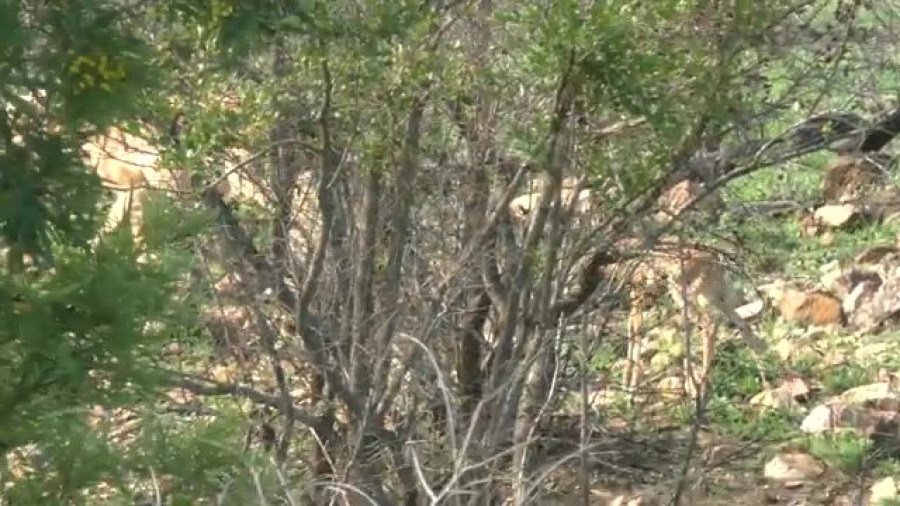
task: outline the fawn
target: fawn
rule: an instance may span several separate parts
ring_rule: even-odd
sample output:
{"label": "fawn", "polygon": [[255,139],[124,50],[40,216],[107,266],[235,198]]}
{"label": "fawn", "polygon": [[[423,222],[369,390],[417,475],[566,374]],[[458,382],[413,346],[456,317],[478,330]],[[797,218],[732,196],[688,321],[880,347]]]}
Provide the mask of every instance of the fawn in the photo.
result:
{"label": "fawn", "polygon": [[[685,364],[685,386],[691,384],[698,385],[701,395],[705,395],[712,363],[715,356],[715,343],[720,323],[712,311],[717,311],[739,330],[754,357],[764,384],[767,384],[761,365],[762,355],[767,349],[765,342],[755,334],[745,320],[735,311],[739,301],[737,291],[727,278],[726,270],[715,252],[697,245],[685,245],[676,237],[667,236],[659,239],[643,257],[623,261],[609,267],[617,271],[611,274],[614,278],[624,272],[630,301],[627,354],[623,382],[628,394],[632,397],[640,380],[641,370],[643,312],[647,300],[654,298],[663,288],[673,298],[677,307],[687,312],[687,317],[696,320],[702,340],[702,361],[699,378],[691,374],[692,368]],[[627,239],[619,242],[620,247],[637,247],[640,241],[636,239]]]}
{"label": "fawn", "polygon": [[[764,385],[769,386],[762,372],[762,355],[768,348],[736,311],[739,300],[737,291],[727,278],[727,271],[714,251],[695,244],[683,245],[677,237],[663,236],[644,255],[626,254],[613,264],[602,267],[607,278],[617,281],[629,291],[630,306],[628,324],[629,331],[624,385],[631,396],[640,379],[641,339],[644,305],[663,289],[668,292],[678,306],[699,323],[702,340],[702,362],[699,380],[690,374],[691,368],[685,366],[686,384],[698,384],[701,394],[705,394],[710,370],[715,354],[715,343],[719,322],[713,312],[717,311],[739,330],[757,362]],[[658,212],[652,216],[657,223],[665,224],[681,214],[689,203],[703,194],[705,188],[696,181],[684,180],[667,189],[657,200]],[[535,193],[516,198],[509,209],[516,218],[523,219],[540,196]],[[713,211],[722,205],[717,195],[707,195],[697,202],[698,206]],[[630,237],[616,243],[618,249],[634,249],[640,246],[641,239]],[[564,202],[572,198],[572,183],[562,185],[562,195]],[[579,194],[576,212],[593,208],[580,203],[589,195]]]}

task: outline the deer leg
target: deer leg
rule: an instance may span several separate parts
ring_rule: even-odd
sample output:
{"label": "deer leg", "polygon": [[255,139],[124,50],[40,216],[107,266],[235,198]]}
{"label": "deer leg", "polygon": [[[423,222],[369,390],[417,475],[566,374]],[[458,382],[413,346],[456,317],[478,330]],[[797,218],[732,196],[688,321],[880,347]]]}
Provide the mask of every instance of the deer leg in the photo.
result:
{"label": "deer leg", "polygon": [[642,351],[642,345],[641,332],[643,321],[643,294],[633,289],[630,296],[630,308],[628,333],[627,354],[623,384],[624,384],[629,400],[633,401],[634,393],[640,378],[640,362]]}
{"label": "deer leg", "polygon": [[144,205],[148,195],[146,189],[132,189],[130,198],[129,218],[135,251],[141,249],[143,245],[143,219]]}
{"label": "deer leg", "polygon": [[712,371],[712,367],[715,356],[715,350],[716,338],[718,330],[718,323],[711,318],[706,318],[701,332],[703,333],[702,346],[702,361],[700,378],[698,392],[701,399],[706,397],[709,392]]}
{"label": "deer leg", "polygon": [[726,316],[728,320],[738,328],[742,338],[747,345],[754,359],[763,387],[767,389],[771,386],[765,375],[765,370],[763,364],[763,356],[766,352],[768,348],[765,342],[755,334],[745,320],[738,315],[733,305],[724,300],[717,300],[718,309]]}
{"label": "deer leg", "polygon": [[129,192],[119,191],[115,191],[115,200],[109,210],[104,225],[101,230],[101,235],[106,235],[115,229],[127,216],[131,198]]}

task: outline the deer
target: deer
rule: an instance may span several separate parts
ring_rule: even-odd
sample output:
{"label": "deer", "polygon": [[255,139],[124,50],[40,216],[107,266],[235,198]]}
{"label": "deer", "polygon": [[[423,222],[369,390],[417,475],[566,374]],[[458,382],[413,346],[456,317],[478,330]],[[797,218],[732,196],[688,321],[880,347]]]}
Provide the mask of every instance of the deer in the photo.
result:
{"label": "deer", "polygon": [[82,156],[89,169],[99,177],[103,186],[113,192],[114,200],[96,240],[112,231],[127,220],[130,225],[133,240],[136,250],[143,248],[143,213],[150,190],[189,191],[190,183],[187,173],[181,170],[165,170],[158,168],[160,153],[151,143],[144,138],[127,132],[117,127],[112,127],[102,134],[95,136],[82,145]]}
{"label": "deer", "polygon": [[[135,249],[140,250],[144,245],[143,225],[144,221],[144,209],[151,191],[164,191],[185,193],[199,190],[192,187],[188,172],[181,169],[164,169],[159,166],[161,151],[149,140],[155,137],[153,129],[145,124],[140,132],[130,132],[118,126],[113,126],[89,137],[80,147],[81,158],[90,171],[99,177],[102,186],[113,193],[114,199],[101,228],[92,243],[96,244],[102,238],[127,221],[130,227]],[[234,164],[230,165],[225,176],[213,182],[225,200],[261,201],[260,190],[234,170]],[[31,94],[18,96],[19,100],[33,107],[38,111],[46,110],[42,102],[46,95],[41,89]],[[169,133],[174,137],[179,133],[183,116],[179,109],[175,114]],[[251,155],[244,150],[235,148],[229,151],[230,158],[249,159]],[[223,101],[223,107],[234,108],[236,101],[227,96]],[[8,102],[6,106],[8,114],[14,110],[15,106]]]}
{"label": "deer", "polygon": [[[684,386],[695,385],[700,396],[706,395],[711,370],[715,355],[716,343],[721,317],[736,327],[753,356],[765,387],[769,386],[763,370],[762,358],[767,349],[766,344],[737,312],[740,297],[716,251],[700,244],[690,244],[673,235],[663,235],[646,252],[634,253],[644,241],[640,236],[630,236],[615,242],[614,248],[618,253],[610,256],[613,260],[605,265],[593,266],[602,270],[602,277],[628,292],[629,309],[628,322],[628,338],[623,383],[627,394],[631,400],[641,379],[641,367],[643,315],[647,302],[667,292],[677,306],[698,323],[702,344],[700,375],[694,375],[689,363],[684,369],[685,379]],[[681,213],[695,199],[699,205],[713,211],[723,205],[717,195],[704,195],[705,189],[699,181],[685,179],[669,187],[657,200],[658,211],[652,216],[657,225],[665,225]],[[513,200],[511,213],[518,217],[528,216],[523,203],[537,202],[539,196],[533,193],[528,200],[522,197]],[[563,197],[571,200],[573,191],[569,190]],[[579,193],[578,199],[590,198]],[[575,210],[591,207],[578,205]]]}
{"label": "deer", "polygon": [[[628,293],[629,308],[626,359],[623,371],[623,385],[629,400],[633,399],[642,377],[643,330],[644,312],[648,302],[664,294],[668,294],[682,314],[695,323],[701,340],[701,364],[697,375],[688,355],[685,362],[683,387],[694,386],[699,396],[708,394],[709,381],[716,350],[716,343],[722,318],[736,327],[752,355],[764,387],[770,386],[763,370],[763,356],[767,350],[767,345],[737,312],[741,297],[731,280],[719,252],[702,244],[689,242],[673,235],[664,235],[642,252],[638,251],[643,241],[641,237],[627,237],[616,242],[615,246],[618,251],[626,251],[617,262],[603,268],[608,279],[619,279]],[[688,205],[696,199],[708,212],[720,209],[723,204],[717,195],[704,195],[706,189],[697,180],[683,180],[664,191],[657,200],[657,211],[653,217],[657,224],[664,226],[683,213]]]}
{"label": "deer", "polygon": [[[164,188],[168,189],[183,188],[186,182],[183,171],[165,171],[158,169],[159,152],[147,139],[150,132],[143,132],[141,136],[130,133],[119,127],[113,126],[86,139],[80,147],[81,160],[91,172],[98,176],[103,187],[112,191],[114,195],[114,201],[97,236],[91,241],[95,244],[99,239],[127,219],[130,223],[136,247],[140,247],[143,241],[142,228],[144,203],[149,188]],[[47,95],[42,89],[29,94],[18,96],[19,101],[39,112],[46,111],[43,101]],[[7,102],[7,113],[14,113],[16,108],[11,102]],[[61,128],[58,124],[50,124],[50,130],[58,133]],[[13,142],[19,142],[21,137],[17,135]]]}
{"label": "deer", "polygon": [[[625,366],[623,372],[623,385],[629,398],[633,398],[642,376],[643,330],[644,311],[648,301],[656,299],[661,293],[667,293],[686,317],[695,320],[702,344],[700,374],[694,374],[694,369],[686,358],[683,386],[694,385],[701,396],[706,394],[716,350],[717,333],[722,322],[715,316],[722,316],[739,330],[757,365],[763,384],[768,386],[762,366],[762,358],[767,349],[766,342],[756,335],[750,326],[737,312],[740,299],[737,290],[728,278],[728,273],[718,252],[698,244],[686,244],[680,237],[662,236],[641,256],[624,255],[620,261],[606,268],[605,274],[610,278],[623,277],[629,295],[628,338]],[[640,247],[641,239],[627,238],[617,242],[617,248],[634,249]]]}

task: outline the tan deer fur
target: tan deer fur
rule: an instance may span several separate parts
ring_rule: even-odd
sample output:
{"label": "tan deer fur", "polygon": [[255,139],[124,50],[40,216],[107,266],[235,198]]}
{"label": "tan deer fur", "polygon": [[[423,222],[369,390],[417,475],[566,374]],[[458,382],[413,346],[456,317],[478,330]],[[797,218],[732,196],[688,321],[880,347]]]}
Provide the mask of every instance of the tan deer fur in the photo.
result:
{"label": "tan deer fur", "polygon": [[[643,312],[648,299],[664,290],[668,292],[682,313],[695,320],[702,344],[702,361],[698,378],[691,374],[692,368],[686,363],[684,368],[685,384],[698,384],[701,393],[705,392],[715,354],[716,339],[720,323],[714,313],[718,313],[737,328],[754,356],[765,384],[760,356],[766,351],[766,345],[736,311],[740,303],[740,297],[717,253],[698,245],[686,245],[676,237],[668,236],[659,239],[644,259],[624,267],[632,272],[629,280],[630,306],[627,360],[624,375],[624,385],[629,393],[633,393],[640,381],[641,371]],[[719,195],[704,195],[705,189],[699,182],[684,180],[665,190],[657,201],[658,212],[654,216],[658,222],[665,223],[678,216],[694,199],[701,198],[697,203],[696,210],[710,212],[723,205]],[[639,240],[630,238],[620,242],[619,246],[632,249],[639,245]]]}
{"label": "tan deer fur", "polygon": [[[509,208],[511,216],[515,219],[522,220],[538,205],[544,185],[543,179],[537,178],[530,182],[527,187],[528,193],[518,196],[510,201]],[[567,177],[562,180],[560,192],[562,205],[565,210],[572,204],[573,199],[575,200],[574,209],[576,214],[585,214],[589,212],[592,201],[590,189],[581,189],[576,196],[577,184],[577,179],[573,177]]]}
{"label": "tan deer fur", "polygon": [[[146,132],[139,136],[125,131],[118,127],[111,127],[102,134],[95,135],[81,146],[83,159],[90,169],[98,175],[104,187],[113,191],[114,199],[99,235],[107,234],[128,219],[136,248],[143,246],[143,212],[150,190],[164,190],[185,192],[190,190],[190,178],[185,170],[165,170],[158,167],[160,151],[146,139],[152,138],[152,133]],[[241,172],[227,169],[227,176],[218,182],[218,187],[226,200],[254,201],[264,204],[264,199],[259,189],[244,177]],[[41,108],[39,99],[46,94],[40,91],[34,95],[21,95],[21,99]],[[251,157],[245,150],[233,149],[229,153],[232,159],[244,160]],[[224,108],[237,108],[238,102],[234,97],[224,97],[221,103]]]}
{"label": "tan deer fur", "polygon": [[96,136],[82,146],[83,156],[90,169],[98,175],[104,186],[112,190],[115,199],[100,233],[102,235],[107,234],[128,218],[136,249],[143,245],[143,213],[149,191],[153,189],[185,190],[189,189],[189,180],[185,171],[169,171],[158,169],[159,151],[144,139],[114,127],[104,134]]}
{"label": "tan deer fur", "polygon": [[[699,383],[702,392],[706,387],[711,365],[715,355],[715,343],[720,322],[714,313],[718,313],[738,328],[742,337],[759,363],[766,348],[765,342],[757,336],[736,310],[740,302],[738,294],[733,284],[729,282],[726,269],[715,252],[695,245],[685,245],[676,237],[662,237],[642,258],[611,266],[617,271],[609,275],[614,278],[624,273],[628,287],[630,304],[627,360],[624,373],[624,385],[629,392],[633,392],[640,382],[641,370],[643,311],[649,300],[664,291],[670,295],[678,308],[697,324],[697,331],[702,341],[702,361],[698,377],[688,374],[692,368],[685,366],[686,384]],[[621,248],[634,248],[639,246],[640,239],[626,239],[617,244]]]}
{"label": "tan deer fur", "polygon": [[[698,323],[702,342],[702,361],[699,380],[700,388],[705,390],[711,365],[715,355],[715,342],[719,324],[715,312],[736,326],[761,367],[761,355],[766,349],[765,343],[735,311],[741,301],[736,289],[728,279],[726,270],[715,252],[697,245],[685,245],[676,237],[664,236],[639,259],[627,260],[604,267],[608,279],[618,280],[628,289],[630,303],[628,348],[624,379],[625,387],[632,393],[640,381],[641,367],[643,314],[646,303],[663,292],[668,292],[679,308],[687,310],[687,316]],[[704,188],[700,183],[685,180],[664,191],[657,201],[657,211],[653,216],[656,221],[664,224],[683,211],[690,202],[703,194]],[[700,210],[721,205],[718,195],[706,195],[697,204]],[[642,240],[632,236],[617,243],[618,249],[633,250],[639,247]],[[529,194],[528,205],[534,205],[539,195]],[[516,213],[517,208],[512,208],[512,216],[523,217],[528,213]],[[590,199],[588,195],[579,194],[578,199]],[[587,204],[579,204],[577,208],[590,208]],[[693,383],[698,380],[692,376],[689,381]],[[686,376],[692,368],[685,367]]]}

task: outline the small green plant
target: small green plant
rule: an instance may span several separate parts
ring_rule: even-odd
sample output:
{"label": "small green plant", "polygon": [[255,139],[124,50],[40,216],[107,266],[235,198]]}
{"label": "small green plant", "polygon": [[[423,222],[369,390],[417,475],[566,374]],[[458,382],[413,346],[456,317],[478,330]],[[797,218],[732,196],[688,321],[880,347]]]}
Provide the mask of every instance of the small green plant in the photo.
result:
{"label": "small green plant", "polygon": [[856,364],[841,364],[821,372],[821,379],[825,391],[829,393],[839,393],[856,386],[870,382],[873,378],[873,371],[869,368]]}
{"label": "small green plant", "polygon": [[[749,350],[732,342],[719,344],[710,381],[713,396],[717,398],[734,399],[748,399],[757,393],[762,389],[758,363]],[[764,357],[763,367],[768,378],[773,376],[777,366],[773,360]]]}
{"label": "small green plant", "polygon": [[851,432],[814,436],[806,440],[806,445],[809,453],[820,459],[831,467],[835,468],[848,475],[854,475],[862,469],[872,444],[871,440]]}
{"label": "small green plant", "polygon": [[746,440],[784,441],[789,439],[797,434],[797,420],[790,414],[781,411],[771,410],[759,410],[741,405],[719,398],[711,400],[708,407],[708,419],[723,433],[731,437]]}
{"label": "small green plant", "polygon": [[798,374],[806,377],[810,377],[814,376],[814,372],[821,366],[821,360],[815,356],[806,355],[797,358],[791,362],[791,369]]}
{"label": "small green plant", "polygon": [[885,459],[878,462],[876,466],[876,475],[884,477],[885,476],[896,476],[900,475],[900,460],[894,459]]}
{"label": "small green plant", "polygon": [[591,362],[591,368],[597,373],[607,375],[615,373],[615,365],[618,360],[619,354],[615,347],[611,343],[605,342],[601,345],[600,345],[594,353]]}

